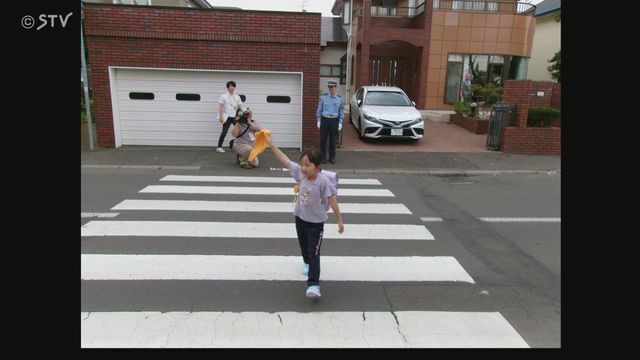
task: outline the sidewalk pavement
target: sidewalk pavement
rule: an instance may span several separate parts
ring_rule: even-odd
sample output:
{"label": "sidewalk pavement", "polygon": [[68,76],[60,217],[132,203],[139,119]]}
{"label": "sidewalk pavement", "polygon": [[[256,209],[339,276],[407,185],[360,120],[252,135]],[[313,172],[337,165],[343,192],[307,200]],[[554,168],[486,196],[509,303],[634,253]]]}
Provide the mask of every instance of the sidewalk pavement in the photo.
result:
{"label": "sidewalk pavement", "polygon": [[[402,152],[380,151],[360,151],[337,149],[336,164],[325,163],[322,168],[342,174],[421,174],[446,176],[514,174],[560,174],[560,156],[543,156],[504,154],[500,152]],[[216,153],[214,147],[127,146],[116,148],[99,148],[92,150],[81,147],[81,168],[132,168],[178,170],[243,171],[248,175],[267,172],[284,168],[269,149],[259,156],[260,166],[254,169],[241,169],[236,163],[236,158],[233,152],[226,148],[226,153]],[[292,161],[299,162],[301,151],[293,149],[282,149]]]}

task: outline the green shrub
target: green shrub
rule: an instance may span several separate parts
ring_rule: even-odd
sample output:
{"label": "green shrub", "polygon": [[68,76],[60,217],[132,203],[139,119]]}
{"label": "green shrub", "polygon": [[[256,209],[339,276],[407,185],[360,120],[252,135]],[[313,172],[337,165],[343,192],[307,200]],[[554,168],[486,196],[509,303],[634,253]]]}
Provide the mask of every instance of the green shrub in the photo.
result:
{"label": "green shrub", "polygon": [[484,97],[485,104],[491,105],[501,100],[503,92],[503,88],[495,85],[496,84],[490,83],[485,85],[481,83],[473,83],[472,86],[472,91],[473,95],[480,96]]}
{"label": "green shrub", "polygon": [[549,127],[551,123],[555,120],[559,120],[561,115],[560,111],[556,109],[548,107],[530,107],[528,112],[527,127]]}
{"label": "green shrub", "polygon": [[562,51],[558,50],[551,59],[547,60],[547,62],[551,64],[547,67],[547,69],[550,73],[553,79],[558,80],[556,81],[561,82],[561,52]]}
{"label": "green shrub", "polygon": [[471,111],[469,102],[455,102],[453,111],[454,110],[455,114],[459,116],[468,117]]}

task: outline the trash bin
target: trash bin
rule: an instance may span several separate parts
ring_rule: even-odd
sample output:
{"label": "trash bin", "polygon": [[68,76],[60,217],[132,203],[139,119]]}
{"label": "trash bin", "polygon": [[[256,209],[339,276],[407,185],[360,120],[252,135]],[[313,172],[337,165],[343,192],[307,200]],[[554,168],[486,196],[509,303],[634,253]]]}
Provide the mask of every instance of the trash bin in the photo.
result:
{"label": "trash bin", "polygon": [[494,104],[492,117],[489,123],[489,126],[487,138],[487,148],[496,151],[500,149],[502,132],[505,126],[512,123],[515,110],[515,105],[498,102],[499,103]]}

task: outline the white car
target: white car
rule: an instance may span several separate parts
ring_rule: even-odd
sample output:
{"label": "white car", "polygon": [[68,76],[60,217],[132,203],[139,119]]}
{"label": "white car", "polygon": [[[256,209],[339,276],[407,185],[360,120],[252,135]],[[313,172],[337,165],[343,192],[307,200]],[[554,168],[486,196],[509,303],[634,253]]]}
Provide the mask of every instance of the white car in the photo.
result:
{"label": "white car", "polygon": [[417,140],[424,137],[424,122],[420,113],[415,107],[415,103],[411,101],[404,91],[397,87],[377,86],[363,86],[350,98],[350,107],[349,120],[359,133],[360,138],[408,138]]}

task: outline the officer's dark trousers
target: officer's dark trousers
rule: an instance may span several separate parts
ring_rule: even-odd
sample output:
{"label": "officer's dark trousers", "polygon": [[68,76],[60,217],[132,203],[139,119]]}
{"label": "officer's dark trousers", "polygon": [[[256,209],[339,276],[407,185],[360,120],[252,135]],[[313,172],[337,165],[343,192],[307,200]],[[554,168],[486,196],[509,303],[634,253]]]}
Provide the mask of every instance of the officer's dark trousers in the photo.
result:
{"label": "officer's dark trousers", "polygon": [[223,143],[227,133],[230,126],[235,124],[235,118],[233,117],[228,117],[226,122],[223,125],[223,126],[222,132],[219,138],[218,145],[219,149],[223,147]]}
{"label": "officer's dark trousers", "polygon": [[296,228],[299,244],[304,263],[308,264],[309,266],[307,285],[310,286],[319,285],[320,269],[320,249],[323,236],[324,223],[313,223],[305,221],[296,216],[295,219]]}
{"label": "officer's dark trousers", "polygon": [[[321,117],[320,134],[320,151],[322,156],[322,160],[325,161],[328,159],[331,161],[335,160],[336,150],[336,142],[338,138],[338,132],[339,122],[337,118],[331,118]],[[327,158],[326,149],[326,141],[328,136],[329,138],[329,155]]]}

